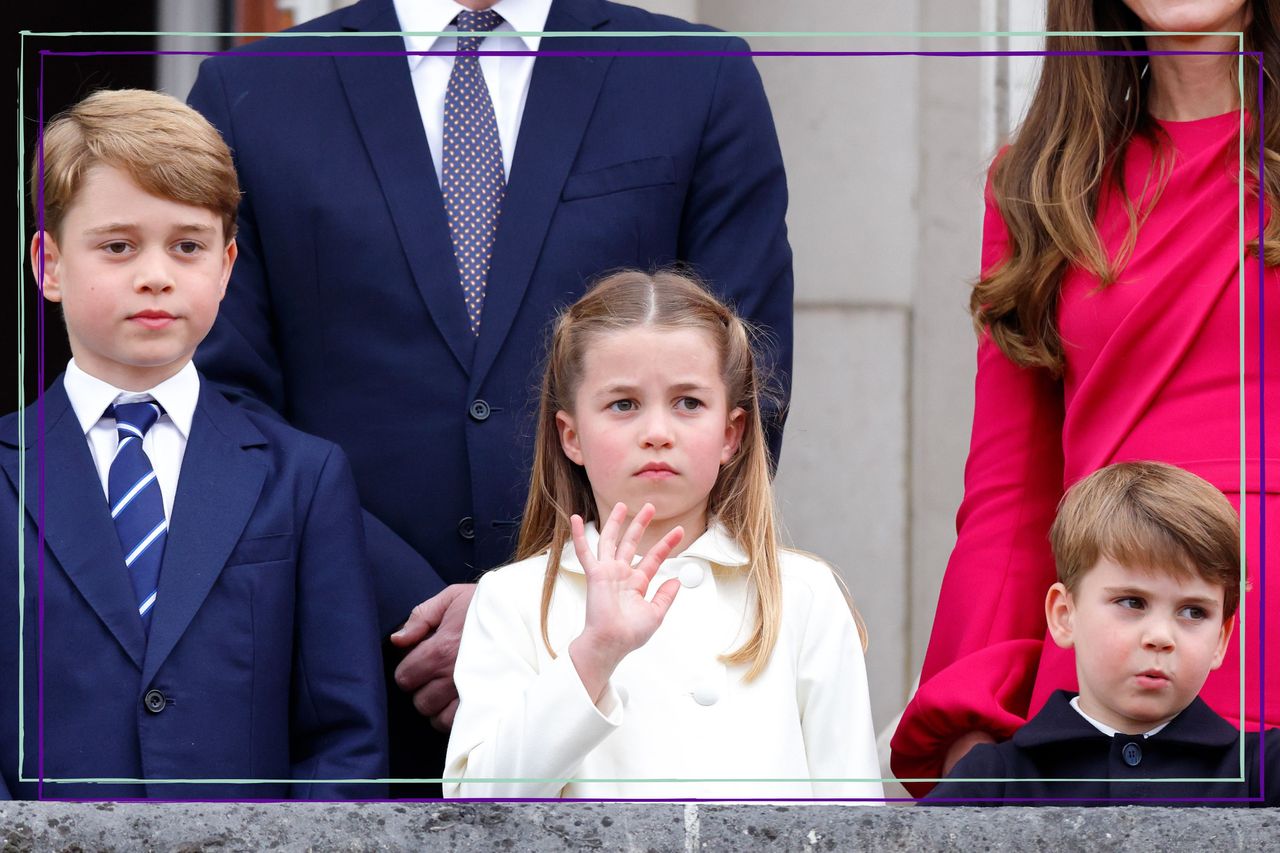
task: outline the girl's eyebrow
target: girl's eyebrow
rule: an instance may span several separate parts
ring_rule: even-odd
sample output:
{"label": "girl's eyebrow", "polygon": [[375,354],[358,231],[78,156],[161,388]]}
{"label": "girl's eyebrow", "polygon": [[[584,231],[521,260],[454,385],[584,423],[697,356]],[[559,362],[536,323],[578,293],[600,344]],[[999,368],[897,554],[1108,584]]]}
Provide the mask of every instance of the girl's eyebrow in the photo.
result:
{"label": "girl's eyebrow", "polygon": [[[597,391],[595,396],[632,395],[639,393],[639,386],[619,382],[604,387]],[[702,383],[693,381],[687,381],[668,386],[667,391],[672,393],[705,392],[709,391],[710,387]]]}

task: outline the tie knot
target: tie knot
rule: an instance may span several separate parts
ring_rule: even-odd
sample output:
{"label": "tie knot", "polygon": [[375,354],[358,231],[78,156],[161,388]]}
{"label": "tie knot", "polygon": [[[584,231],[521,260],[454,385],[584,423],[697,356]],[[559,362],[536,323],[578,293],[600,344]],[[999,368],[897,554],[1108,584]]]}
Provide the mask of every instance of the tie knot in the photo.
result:
{"label": "tie knot", "polygon": [[162,407],[154,401],[142,402],[117,404],[111,407],[111,412],[117,423],[117,430],[121,439],[130,434],[142,438],[155,423],[163,411]]}
{"label": "tie knot", "polygon": [[470,33],[488,33],[504,22],[501,16],[490,9],[479,11],[463,11],[458,14],[455,20],[456,26],[459,33],[459,50],[477,49],[482,36],[477,38],[464,38],[461,34]]}

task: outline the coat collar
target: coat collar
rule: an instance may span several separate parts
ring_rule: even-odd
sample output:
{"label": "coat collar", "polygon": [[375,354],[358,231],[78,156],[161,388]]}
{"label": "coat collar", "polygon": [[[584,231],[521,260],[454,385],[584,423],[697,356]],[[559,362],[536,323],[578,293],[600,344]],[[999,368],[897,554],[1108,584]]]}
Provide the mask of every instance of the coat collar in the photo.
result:
{"label": "coat collar", "polygon": [[[1058,689],[1053,693],[1040,712],[1013,735],[1012,741],[1020,747],[1031,748],[1058,743],[1106,736],[1081,716],[1069,704],[1074,693]],[[1227,746],[1239,740],[1241,733],[1213,711],[1198,696],[1163,729],[1151,737],[1165,743],[1177,743],[1192,746],[1219,747]]]}
{"label": "coat collar", "polygon": [[[659,569],[659,573],[678,571],[678,560],[701,559],[712,565],[727,567],[736,567],[749,565],[749,557],[718,520],[713,520],[705,533],[679,554],[668,558]],[[561,553],[560,568],[579,575],[584,573],[572,543],[568,542]],[[598,547],[600,535],[595,522],[589,522],[584,526],[588,548],[594,553]],[[641,559],[643,555],[637,555],[635,561]]]}

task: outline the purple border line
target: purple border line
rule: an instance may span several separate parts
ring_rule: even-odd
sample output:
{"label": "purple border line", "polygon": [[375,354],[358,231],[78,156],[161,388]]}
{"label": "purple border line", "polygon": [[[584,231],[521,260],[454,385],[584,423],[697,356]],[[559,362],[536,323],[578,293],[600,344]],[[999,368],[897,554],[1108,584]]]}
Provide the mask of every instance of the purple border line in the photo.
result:
{"label": "purple border line", "polygon": [[[1259,506],[1258,518],[1259,530],[1260,582],[1259,597],[1260,631],[1259,652],[1259,727],[1258,738],[1259,796],[1265,803],[1266,789],[1265,709],[1266,681],[1265,655],[1266,651],[1266,492],[1265,395],[1265,280],[1266,274],[1265,251],[1265,220],[1266,208],[1264,191],[1265,185],[1265,100],[1263,96],[1265,79],[1262,57],[1260,53],[1257,58],[1258,70],[1258,82],[1259,167],[1257,192],[1258,200],[1258,266],[1259,274],[1258,297],[1258,354],[1259,376],[1258,414]],[[1280,209],[1272,213],[1280,217]]]}
{"label": "purple border line", "polygon": [[[45,485],[46,460],[45,411],[45,330],[44,305],[39,303],[36,307],[37,323],[37,375],[38,389],[36,405],[37,489],[37,595],[38,599],[37,620],[37,800],[43,800],[44,776],[44,638],[45,616],[44,571],[46,490]],[[40,176],[44,175],[44,128],[43,103],[45,56],[40,56],[37,90],[37,114],[39,122],[36,142]],[[37,196],[38,200],[37,225],[40,232],[44,232],[44,182],[42,176],[37,182]],[[43,304],[43,286],[45,271],[45,256],[42,238],[38,262],[37,297]],[[19,638],[20,652],[25,640],[24,636]],[[26,447],[22,449],[25,463]],[[25,612],[25,601],[20,604]]]}
{"label": "purple border line", "polygon": [[[578,57],[596,58],[613,57],[833,57],[981,57],[1108,56],[1117,57],[1156,56],[1261,56],[1261,52],[1227,51],[929,51],[911,50],[889,51],[779,51],[653,50],[540,50],[492,50],[482,52],[488,56]],[[462,51],[304,51],[241,51],[233,48],[225,50],[42,51],[41,55],[72,57],[115,56],[212,56],[234,53],[241,57],[395,57],[418,56],[458,56]]]}
{"label": "purple border line", "polygon": [[[1263,228],[1267,204],[1263,194],[1266,139],[1261,133],[1258,148],[1258,361],[1258,446],[1260,525],[1260,585],[1258,604],[1258,763],[1260,794],[1256,797],[1101,798],[1063,797],[978,799],[938,798],[937,803],[995,802],[1084,803],[1258,803],[1265,797],[1265,751],[1261,744],[1266,728],[1266,459],[1261,455],[1266,446],[1265,394],[1265,317],[1262,309],[1265,296],[1266,262]],[[606,56],[837,56],[1051,56],[1248,56],[1258,63],[1258,124],[1265,126],[1263,90],[1265,83],[1261,51],[1169,50],[1135,50],[827,51],[611,50],[589,51],[494,50],[485,52],[496,56],[581,56],[599,58]],[[36,565],[38,606],[37,629],[37,799],[44,800],[44,744],[45,508],[45,333],[44,306],[37,306],[36,334],[37,490],[38,520]],[[40,82],[37,87],[37,162],[44,174],[44,84],[46,56],[212,56],[228,54],[234,50],[40,51]],[[381,56],[460,55],[461,51],[400,51],[235,51],[240,56]],[[50,798],[50,802],[137,802],[162,803],[243,802],[299,802],[291,799],[162,799],[140,798],[106,799]],[[576,802],[562,798],[325,800],[331,802],[437,803],[442,802]],[[913,796],[866,799],[794,799],[774,798],[735,798],[730,802],[918,802]],[[582,802],[727,802],[719,799],[625,799],[576,800]],[[37,182],[37,227],[44,231],[44,182]],[[39,281],[44,280],[44,252],[41,251]],[[1248,497],[1242,482],[1242,505]]]}

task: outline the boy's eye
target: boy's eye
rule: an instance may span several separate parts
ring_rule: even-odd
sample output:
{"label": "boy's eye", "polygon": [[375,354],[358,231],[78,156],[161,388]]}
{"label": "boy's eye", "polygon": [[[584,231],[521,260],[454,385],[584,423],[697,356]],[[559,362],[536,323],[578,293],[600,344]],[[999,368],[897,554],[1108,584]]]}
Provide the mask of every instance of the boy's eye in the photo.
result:
{"label": "boy's eye", "polygon": [[1188,605],[1178,609],[1178,617],[1199,621],[1208,618],[1208,613],[1204,608],[1193,605]]}
{"label": "boy's eye", "polygon": [[626,399],[615,401],[608,406],[610,410],[618,412],[627,412],[634,411],[637,406],[634,400]]}
{"label": "boy's eye", "polygon": [[695,411],[703,406],[703,402],[695,398],[686,396],[678,399],[676,405],[680,409],[684,411]]}
{"label": "boy's eye", "polygon": [[1133,596],[1128,596],[1117,599],[1115,603],[1122,607],[1129,609],[1136,609],[1140,610],[1145,608],[1145,603],[1143,599]]}
{"label": "boy's eye", "polygon": [[118,255],[126,253],[130,248],[129,243],[122,241],[112,241],[102,246],[103,250],[110,254]]}
{"label": "boy's eye", "polygon": [[195,241],[186,240],[188,241],[182,241],[176,244],[175,249],[181,254],[194,254],[202,248],[201,244]]}

